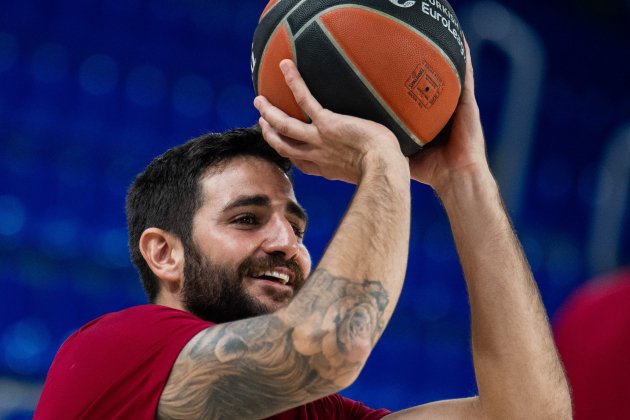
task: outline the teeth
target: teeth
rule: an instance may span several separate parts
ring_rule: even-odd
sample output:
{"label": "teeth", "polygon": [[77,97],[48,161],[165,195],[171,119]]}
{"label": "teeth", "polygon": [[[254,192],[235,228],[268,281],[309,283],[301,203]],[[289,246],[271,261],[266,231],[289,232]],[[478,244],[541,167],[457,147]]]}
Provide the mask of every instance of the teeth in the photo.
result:
{"label": "teeth", "polygon": [[263,273],[263,275],[277,278],[284,285],[286,285],[289,281],[289,276],[286,274],[275,271],[267,271]]}

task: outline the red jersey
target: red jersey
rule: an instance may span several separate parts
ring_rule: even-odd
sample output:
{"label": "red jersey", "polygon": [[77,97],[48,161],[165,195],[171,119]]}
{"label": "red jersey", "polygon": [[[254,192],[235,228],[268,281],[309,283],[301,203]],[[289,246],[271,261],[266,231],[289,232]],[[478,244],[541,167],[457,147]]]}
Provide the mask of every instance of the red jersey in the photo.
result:
{"label": "red jersey", "polygon": [[588,283],[572,295],[559,312],[555,324],[555,336],[559,352],[563,361],[572,390],[575,420],[620,420],[629,418],[630,406],[630,268]]}
{"label": "red jersey", "polygon": [[[154,419],[159,401],[173,365],[180,352],[187,342],[203,329],[213,326],[189,313],[160,305],[144,305],[105,315],[87,324],[67,339],[58,352],[50,368],[35,414],[34,419],[57,419],[62,418],[111,419],[115,418]],[[335,394],[274,416],[273,420],[310,419],[379,419],[390,412],[386,410],[373,410],[362,404]]]}

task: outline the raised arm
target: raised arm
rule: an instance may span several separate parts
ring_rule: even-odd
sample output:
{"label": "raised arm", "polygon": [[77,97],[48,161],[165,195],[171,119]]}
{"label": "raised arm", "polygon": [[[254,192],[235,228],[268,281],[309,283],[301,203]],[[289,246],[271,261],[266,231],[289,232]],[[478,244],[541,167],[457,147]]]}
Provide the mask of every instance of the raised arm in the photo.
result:
{"label": "raised arm", "polygon": [[340,390],[354,381],[389,319],[399,296],[406,268],[409,228],[410,199],[409,194],[409,168],[392,133],[380,125],[367,121],[335,114],[322,108],[310,94],[292,63],[283,62],[283,69],[287,81],[301,107],[312,120],[310,125],[288,117],[261,97],[255,103],[262,116],[260,122],[265,138],[281,154],[288,157],[304,172],[357,183],[357,189],[348,210],[317,268],[308,279],[305,286],[288,306],[272,314],[216,326],[199,333],[182,350],[173,368],[157,409],[160,418],[264,418]]}
{"label": "raised arm", "polygon": [[473,398],[439,402],[393,414],[390,418],[543,419],[571,419],[571,404],[568,386],[552,337],[546,312],[525,256],[503,205],[497,185],[488,167],[479,113],[474,94],[474,83],[469,56],[467,77],[462,97],[454,118],[451,135],[447,143],[431,147],[411,161],[412,177],[433,187],[440,198],[448,215],[470,297],[473,359],[479,395]]}

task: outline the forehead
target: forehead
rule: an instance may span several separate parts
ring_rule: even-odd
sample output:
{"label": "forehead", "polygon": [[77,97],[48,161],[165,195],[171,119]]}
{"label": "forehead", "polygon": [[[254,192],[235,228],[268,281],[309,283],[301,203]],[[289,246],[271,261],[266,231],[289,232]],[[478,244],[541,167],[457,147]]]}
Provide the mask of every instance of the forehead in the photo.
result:
{"label": "forehead", "polygon": [[260,158],[249,156],[240,156],[231,159],[216,168],[212,168],[200,179],[204,205],[210,204],[219,206],[223,205],[240,196],[247,195],[266,195],[272,200],[289,200],[296,201],[292,185],[288,177],[277,165]]}

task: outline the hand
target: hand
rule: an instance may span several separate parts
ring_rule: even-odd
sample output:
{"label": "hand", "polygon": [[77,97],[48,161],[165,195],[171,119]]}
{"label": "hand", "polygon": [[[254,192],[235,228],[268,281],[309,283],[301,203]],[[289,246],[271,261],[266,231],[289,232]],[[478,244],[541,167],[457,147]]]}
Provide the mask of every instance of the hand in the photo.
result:
{"label": "hand", "polygon": [[473,174],[479,171],[489,172],[485,148],[485,144],[478,107],[474,94],[474,84],[473,69],[468,44],[465,43],[467,62],[465,81],[461,97],[452,119],[450,133],[443,143],[440,139],[428,144],[425,149],[410,158],[410,169],[412,178],[433,187],[438,193],[455,181],[458,174]]}
{"label": "hand", "polygon": [[306,115],[312,120],[309,124],[291,117],[273,105],[264,96],[258,96],[254,101],[254,105],[261,114],[259,121],[264,138],[279,154],[290,159],[295,166],[305,173],[322,176],[329,179],[357,183],[371,161],[390,162],[395,165],[407,165],[401,152],[396,138],[393,133],[384,126],[374,122],[350,116],[338,114],[323,108],[311,94],[293,62],[289,60],[283,60],[280,64],[285,80],[297,103]]}

